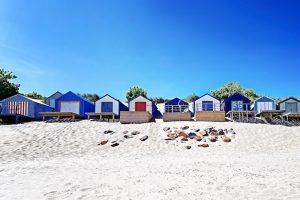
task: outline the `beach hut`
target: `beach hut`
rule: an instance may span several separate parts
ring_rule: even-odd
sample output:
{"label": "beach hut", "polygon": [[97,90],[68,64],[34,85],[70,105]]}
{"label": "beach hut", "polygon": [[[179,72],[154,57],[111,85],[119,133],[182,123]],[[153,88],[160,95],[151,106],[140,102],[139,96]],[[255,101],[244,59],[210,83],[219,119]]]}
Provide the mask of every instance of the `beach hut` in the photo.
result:
{"label": "beach hut", "polygon": [[285,110],[286,113],[300,113],[300,101],[297,99],[293,97],[290,97],[278,103],[280,111],[281,110]]}
{"label": "beach hut", "polygon": [[58,112],[63,112],[74,113],[81,116],[82,117],[86,118],[88,116],[84,113],[90,112],[94,112],[95,108],[93,103],[86,99],[70,91],[55,100],[55,111]]}
{"label": "beach hut", "polygon": [[151,117],[156,116],[157,112],[157,108],[154,102],[151,101],[151,100],[144,96],[140,95],[129,101],[128,105],[129,111],[121,111],[120,114],[120,122],[123,123],[143,123],[148,122],[153,118]]}
{"label": "beach hut", "polygon": [[300,101],[297,99],[293,97],[290,97],[278,103],[280,110],[285,110],[285,112],[283,115],[283,117],[285,117],[287,121],[292,122],[290,123],[295,123],[295,125],[299,125],[300,117]]}
{"label": "beach hut", "polygon": [[283,122],[283,116],[284,110],[276,110],[276,101],[271,98],[264,96],[255,100],[253,104],[251,105],[251,109],[252,109],[256,112],[256,116],[263,120],[264,122],[269,123],[273,123],[275,119],[276,119],[278,124],[280,119],[281,123]]}
{"label": "beach hut", "polygon": [[58,91],[48,97],[47,99],[46,97],[45,103],[53,108],[55,108],[55,100],[63,95],[63,94]]}
{"label": "beach hut", "polygon": [[204,95],[200,97],[196,100],[194,102],[194,106],[195,120],[198,121],[225,121],[225,112],[221,110],[221,101],[217,98],[209,94],[204,94]]}
{"label": "beach hut", "polygon": [[47,105],[40,100],[33,99],[22,95],[21,94],[17,94],[3,100],[0,102],[1,110],[0,114],[3,118],[6,117],[12,116],[16,118],[23,118],[36,119],[40,119],[43,117],[38,113],[41,112],[49,112],[53,109],[48,105]]}
{"label": "beach hut", "polygon": [[104,116],[110,116],[114,119],[120,115],[120,111],[128,111],[128,107],[125,105],[120,101],[107,94],[103,96],[95,103],[95,113],[87,113],[87,115],[92,116],[100,116],[101,119]]}
{"label": "beach hut", "polygon": [[272,111],[276,110],[276,104],[275,100],[272,99],[268,97],[264,96],[262,97],[261,97],[255,100],[253,104],[253,110],[257,112],[258,113],[262,112],[263,111]]}
{"label": "beach hut", "polygon": [[189,110],[189,104],[186,102],[178,98],[175,98],[165,103],[165,107],[163,115],[163,121],[190,121],[192,118],[191,112]]}
{"label": "beach hut", "polygon": [[224,110],[227,116],[230,116],[230,119],[233,121],[245,121],[249,122],[249,118],[253,119],[255,122],[256,120],[255,116],[256,112],[251,110],[250,107],[251,100],[239,93],[234,93],[234,94],[225,99],[223,103]]}

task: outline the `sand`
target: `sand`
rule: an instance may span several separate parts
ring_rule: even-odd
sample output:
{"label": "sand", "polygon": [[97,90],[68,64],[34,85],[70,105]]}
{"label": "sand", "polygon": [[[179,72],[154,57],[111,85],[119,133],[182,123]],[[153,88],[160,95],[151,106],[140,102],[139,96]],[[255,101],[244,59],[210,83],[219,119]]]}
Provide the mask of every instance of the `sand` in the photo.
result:
{"label": "sand", "polygon": [[[275,125],[236,123],[227,122],[223,123],[195,122],[176,122],[164,123],[160,122],[136,125],[123,125],[116,123],[97,122],[85,120],[80,122],[66,123],[55,123],[33,122],[24,124],[0,126],[0,199],[147,199],[300,199],[300,127],[288,127]],[[195,142],[182,143],[172,141],[167,144],[165,139],[164,127],[181,127],[186,125],[193,129],[213,126],[217,128],[233,128],[237,133],[231,143],[225,143],[221,141],[210,143],[208,148],[199,148]],[[124,130],[133,131],[142,132],[130,139],[123,139]],[[117,140],[120,145],[116,147],[110,147],[110,141]],[[110,140],[108,144],[101,146],[97,145],[100,141],[106,139]],[[143,142],[138,139],[146,134],[150,138]],[[102,133],[106,130],[112,130],[116,132],[111,135]],[[192,149],[185,149],[185,145],[191,145]]]}

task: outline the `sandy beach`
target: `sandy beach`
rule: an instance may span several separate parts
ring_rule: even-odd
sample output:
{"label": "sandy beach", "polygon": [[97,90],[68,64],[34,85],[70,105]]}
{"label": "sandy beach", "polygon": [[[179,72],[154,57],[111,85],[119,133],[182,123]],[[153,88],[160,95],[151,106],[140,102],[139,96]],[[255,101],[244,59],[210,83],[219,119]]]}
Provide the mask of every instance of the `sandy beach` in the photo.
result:
{"label": "sandy beach", "polygon": [[[65,123],[54,123],[36,122],[14,125],[0,125],[0,199],[146,199],[300,199],[300,127],[288,127],[276,125],[236,123],[226,122],[222,123],[202,122],[174,122],[166,123],[162,122],[132,125],[122,125],[118,123],[110,123],[84,120],[79,122]],[[164,127],[181,127],[189,126],[188,132],[198,128],[202,130],[210,126],[225,129],[233,128],[236,133],[230,143],[225,143],[221,140],[214,143],[207,142],[210,146],[206,148],[197,147],[202,142],[190,141],[183,143],[176,141],[164,141],[166,134],[163,130]],[[133,138],[125,139],[123,134],[126,130],[130,132],[139,131]],[[116,147],[109,146],[115,139],[120,145]],[[109,140],[106,145],[98,145],[99,141]],[[114,134],[104,134],[104,130],[113,130]],[[139,140],[144,135],[150,136],[146,141]],[[190,145],[192,149],[186,149],[185,145]]]}

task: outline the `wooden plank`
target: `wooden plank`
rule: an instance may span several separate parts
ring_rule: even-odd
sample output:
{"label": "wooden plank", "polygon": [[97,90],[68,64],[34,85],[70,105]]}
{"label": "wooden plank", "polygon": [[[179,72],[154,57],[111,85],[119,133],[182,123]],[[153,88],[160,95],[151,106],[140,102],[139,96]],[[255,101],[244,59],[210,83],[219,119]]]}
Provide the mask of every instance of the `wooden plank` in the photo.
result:
{"label": "wooden plank", "polygon": [[148,112],[143,112],[127,111],[121,111],[120,114],[120,122],[123,123],[145,123],[150,122],[151,118],[152,120],[152,115]]}
{"label": "wooden plank", "polygon": [[192,119],[191,112],[184,112],[186,113],[180,112],[165,112],[163,115],[163,120],[164,122],[175,121],[191,121]]}
{"label": "wooden plank", "polygon": [[195,120],[198,121],[209,121],[220,122],[224,122],[225,120],[225,111],[197,111],[196,114]]}

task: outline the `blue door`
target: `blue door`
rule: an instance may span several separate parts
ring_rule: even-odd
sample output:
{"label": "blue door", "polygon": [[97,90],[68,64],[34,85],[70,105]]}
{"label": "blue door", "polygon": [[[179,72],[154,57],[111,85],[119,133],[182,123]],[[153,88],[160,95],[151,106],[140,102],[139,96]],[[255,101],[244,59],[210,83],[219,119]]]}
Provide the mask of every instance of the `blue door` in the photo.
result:
{"label": "blue door", "polygon": [[101,105],[101,112],[113,112],[113,102],[102,102]]}
{"label": "blue door", "polygon": [[232,101],[232,111],[243,111],[244,110],[243,105],[243,101]]}
{"label": "blue door", "polygon": [[213,101],[202,101],[202,110],[205,111],[213,111]]}

